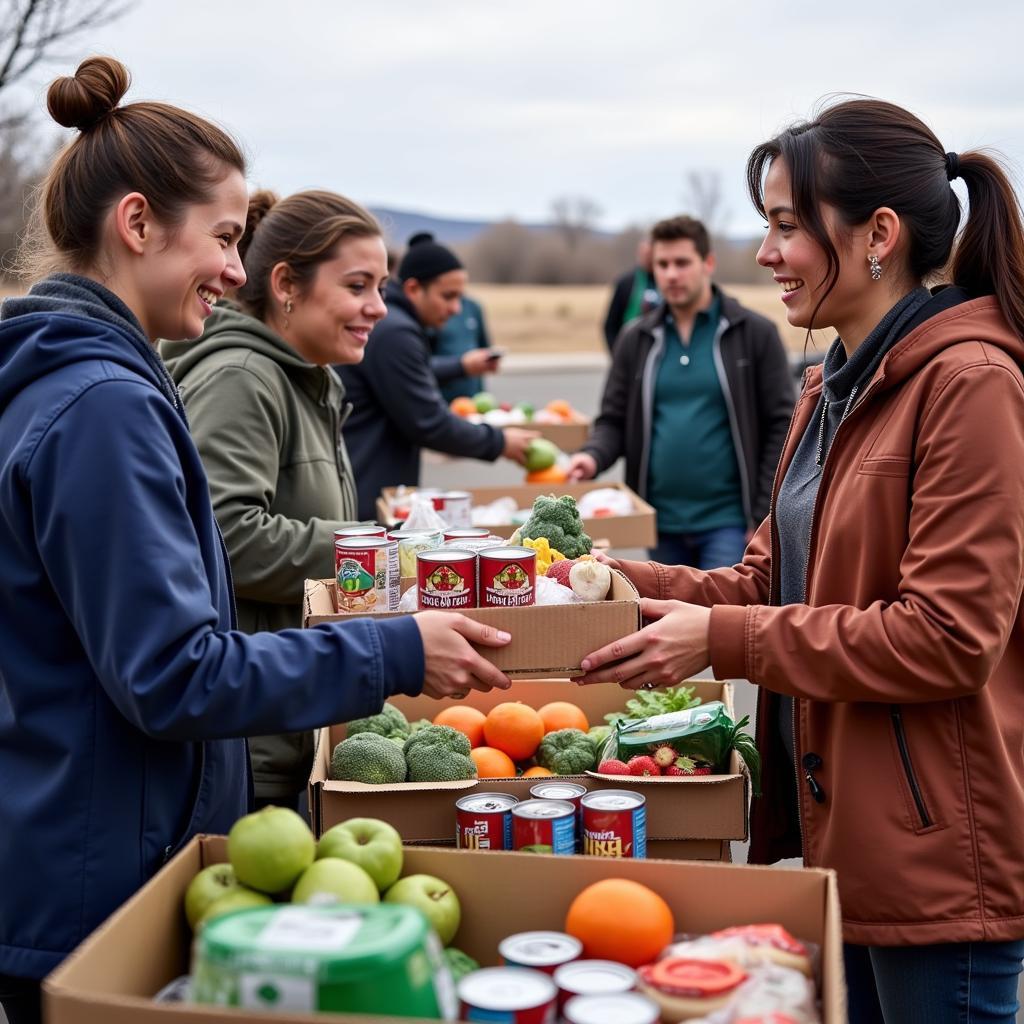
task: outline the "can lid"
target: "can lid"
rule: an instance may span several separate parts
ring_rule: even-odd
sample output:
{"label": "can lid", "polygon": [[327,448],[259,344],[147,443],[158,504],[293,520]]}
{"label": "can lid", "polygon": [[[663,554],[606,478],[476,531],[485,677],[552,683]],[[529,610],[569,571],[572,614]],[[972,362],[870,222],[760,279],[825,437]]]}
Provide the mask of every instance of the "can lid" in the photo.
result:
{"label": "can lid", "polygon": [[336,538],[335,543],[335,547],[352,548],[358,549],[361,547],[386,547],[396,542],[388,539],[386,535],[375,534],[377,535],[357,536],[345,536]]}
{"label": "can lid", "polygon": [[607,810],[627,809],[645,805],[646,799],[643,794],[625,790],[591,790],[580,799],[584,807]]}
{"label": "can lid", "polygon": [[414,908],[400,904],[371,905],[278,905],[240,910],[212,920],[201,929],[197,937],[197,958],[230,967],[234,970],[266,971],[270,962],[282,973],[308,974],[308,964],[314,964],[319,977],[326,981],[343,981],[405,959],[411,953],[427,946],[431,932],[425,916]]}
{"label": "can lid", "polygon": [[610,1020],[618,1024],[656,1024],[661,1018],[660,1006],[649,998],[639,993],[627,992],[607,995],[583,995],[575,996],[568,1000],[563,1009],[563,1020],[568,1024],[607,1024]]}
{"label": "can lid", "polygon": [[463,977],[459,982],[457,988],[459,999],[470,1006],[483,1010],[510,1010],[535,1008],[553,1002],[557,993],[554,983],[549,976],[538,971],[517,967],[497,967],[477,970]]}
{"label": "can lid", "polygon": [[530,790],[531,796],[538,799],[557,800],[569,800],[584,795],[587,791],[587,787],[579,784],[560,782],[547,782],[534,785]]}
{"label": "can lid", "polygon": [[580,940],[566,933],[550,931],[534,931],[514,934],[500,941],[498,951],[503,960],[511,961],[524,966],[544,966],[576,959],[582,952],[583,946]]}
{"label": "can lid", "polygon": [[483,549],[480,553],[482,557],[501,559],[527,557],[536,558],[536,550],[524,547],[503,545],[497,545]]}
{"label": "can lid", "polygon": [[639,974],[644,982],[667,994],[704,998],[723,994],[735,988],[747,978],[746,972],[732,962],[680,957],[668,957],[640,969]]}
{"label": "can lid", "polygon": [[637,980],[636,971],[624,964],[607,960],[577,960],[558,967],[554,976],[557,987],[565,992],[585,994],[607,994],[619,992],[628,992],[636,986]]}
{"label": "can lid", "polygon": [[519,802],[514,795],[502,793],[475,793],[457,800],[455,805],[458,809],[480,813],[485,812],[496,812],[508,810]]}
{"label": "can lid", "polygon": [[576,811],[574,805],[567,801],[547,799],[532,799],[519,802],[513,809],[513,814],[520,817],[544,819],[549,818],[559,818],[568,815],[575,815]]}
{"label": "can lid", "polygon": [[417,560],[445,562],[468,560],[475,560],[477,556],[475,552],[458,548],[441,547],[417,552]]}

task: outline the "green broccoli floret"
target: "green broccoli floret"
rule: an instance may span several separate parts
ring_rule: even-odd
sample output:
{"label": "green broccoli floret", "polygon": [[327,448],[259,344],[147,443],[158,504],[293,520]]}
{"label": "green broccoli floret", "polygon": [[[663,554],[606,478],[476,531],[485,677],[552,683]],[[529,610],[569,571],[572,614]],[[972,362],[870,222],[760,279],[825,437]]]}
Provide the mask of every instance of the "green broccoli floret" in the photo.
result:
{"label": "green broccoli floret", "polygon": [[554,730],[544,736],[535,756],[538,764],[559,775],[571,775],[580,774],[595,767],[597,756],[597,750],[594,743],[587,734],[578,729],[570,729]]}
{"label": "green broccoli floret", "polygon": [[404,714],[397,708],[389,704],[384,704],[381,713],[349,722],[346,727],[346,735],[350,737],[362,733],[374,733],[388,738],[397,737],[405,740],[410,734],[410,726]]}
{"label": "green broccoli floret", "polygon": [[405,782],[407,766],[402,750],[391,740],[373,732],[363,732],[347,738],[336,745],[332,754],[330,778],[337,781],[355,781],[374,785]]}
{"label": "green broccoli floret", "polygon": [[413,735],[425,727],[432,724],[431,720],[423,717],[422,719],[416,720],[409,723],[409,736]]}
{"label": "green broccoli floret", "polygon": [[536,498],[529,518],[520,529],[520,539],[530,539],[547,538],[550,546],[571,559],[590,553],[592,546],[592,539],[583,532],[582,521],[573,497],[548,495]]}
{"label": "green broccoli floret", "polygon": [[456,984],[463,977],[473,971],[480,969],[480,964],[461,950],[453,947],[448,947],[443,950],[443,955]]}
{"label": "green broccoli floret", "polygon": [[419,730],[405,741],[404,753],[408,766],[408,780],[412,782],[451,781],[476,778],[477,772],[475,764],[470,756],[471,744],[465,734],[448,726],[428,725]]}

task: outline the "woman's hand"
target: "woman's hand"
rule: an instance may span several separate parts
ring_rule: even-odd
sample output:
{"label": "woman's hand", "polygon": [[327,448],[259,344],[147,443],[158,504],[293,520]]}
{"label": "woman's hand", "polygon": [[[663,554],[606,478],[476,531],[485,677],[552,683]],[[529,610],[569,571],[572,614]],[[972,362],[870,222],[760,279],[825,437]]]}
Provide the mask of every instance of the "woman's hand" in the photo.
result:
{"label": "woman's hand", "polygon": [[470,644],[477,644],[490,647],[503,647],[511,641],[511,634],[474,621],[456,612],[431,611],[416,614],[413,618],[419,628],[424,650],[425,665],[424,694],[437,699],[449,697],[464,698],[472,688],[484,692],[494,688],[507,689],[512,685],[507,676],[484,659]]}
{"label": "woman's hand", "polygon": [[706,667],[708,662],[710,608],[680,602],[642,599],[641,612],[646,620],[653,620],[646,627],[587,656],[581,664],[586,674],[574,680],[580,684],[612,682],[629,689],[638,689],[644,686],[672,686]]}

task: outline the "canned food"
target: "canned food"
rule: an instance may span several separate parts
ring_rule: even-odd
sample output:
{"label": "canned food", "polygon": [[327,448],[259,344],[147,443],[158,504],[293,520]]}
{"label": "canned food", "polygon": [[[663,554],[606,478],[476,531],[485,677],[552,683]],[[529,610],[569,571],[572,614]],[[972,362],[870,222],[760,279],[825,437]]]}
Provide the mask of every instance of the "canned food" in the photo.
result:
{"label": "canned food", "polygon": [[472,495],[465,491],[447,491],[432,496],[432,501],[434,508],[445,521],[446,525],[451,528],[471,528]]}
{"label": "canned food", "polygon": [[470,527],[466,528],[449,528],[444,530],[443,535],[443,543],[447,544],[453,542],[470,539],[487,539],[491,536],[489,530],[483,527]]}
{"label": "canned food", "polygon": [[420,609],[453,609],[472,608],[477,606],[476,554],[459,549],[437,548],[433,550],[418,552],[417,559],[418,603]]}
{"label": "canned food", "polygon": [[549,781],[532,786],[529,792],[534,799],[564,800],[573,804],[576,811],[576,852],[582,852],[582,811],[581,798],[588,792],[587,787],[579,784],[557,781]]}
{"label": "canned food", "polygon": [[385,537],[387,534],[386,528],[375,524],[354,524],[349,526],[340,528],[334,531],[335,542],[341,539],[352,537]]}
{"label": "canned food", "polygon": [[518,802],[517,798],[509,794],[499,793],[475,793],[456,801],[456,846],[463,849],[484,850],[512,850],[512,809]]}
{"label": "canned food", "polygon": [[341,538],[335,541],[338,611],[397,611],[400,597],[400,582],[398,560],[398,545],[382,536]]}
{"label": "canned food", "polygon": [[543,853],[562,855],[571,855],[575,848],[575,808],[569,801],[563,801],[530,799],[517,804],[512,810],[513,822],[513,849],[520,852]]}
{"label": "canned food", "polygon": [[646,857],[646,798],[641,794],[623,790],[603,790],[589,792],[581,798],[583,823],[583,852],[588,855],[642,859]]}
{"label": "canned food", "polygon": [[558,967],[553,976],[559,992],[558,998],[560,1010],[572,998],[578,996],[607,996],[634,991],[637,984],[637,973],[631,968],[618,962],[606,960],[576,960]]}
{"label": "canned food", "polygon": [[564,1024],[648,1024],[658,1024],[661,1018],[661,1010],[658,1004],[640,993],[627,992],[607,995],[584,995],[571,997],[562,1010]]}
{"label": "canned food", "polygon": [[524,547],[489,547],[479,552],[479,591],[481,607],[520,607],[534,604],[536,589],[536,550]]}
{"label": "canned food", "polygon": [[498,967],[477,970],[463,977],[458,984],[457,991],[460,1007],[459,1019],[466,1022],[484,1021],[502,1024],[556,1024],[556,988],[551,978],[541,972],[520,968]]}
{"label": "canned food", "polygon": [[416,558],[420,551],[433,550],[441,546],[443,536],[439,530],[412,531],[394,530],[387,534],[388,539],[394,541],[398,544],[398,552],[400,573],[401,577],[415,577],[417,573]]}
{"label": "canned food", "polygon": [[553,974],[564,966],[578,960],[583,948],[581,940],[565,933],[550,931],[530,931],[507,936],[499,945],[498,951],[505,965],[529,968]]}

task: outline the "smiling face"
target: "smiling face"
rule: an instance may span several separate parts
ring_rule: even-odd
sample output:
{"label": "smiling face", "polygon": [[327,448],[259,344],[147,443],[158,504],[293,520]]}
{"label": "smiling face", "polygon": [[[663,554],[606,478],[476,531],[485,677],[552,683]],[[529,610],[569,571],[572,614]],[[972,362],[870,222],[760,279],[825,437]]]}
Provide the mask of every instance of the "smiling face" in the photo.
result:
{"label": "smiling face", "polygon": [[418,319],[424,327],[440,328],[453,316],[459,313],[461,308],[461,298],[468,282],[468,275],[464,270],[456,269],[444,273],[424,284],[415,279],[407,280],[404,284],[404,291],[416,310]]}
{"label": "smiling face", "polygon": [[151,235],[133,269],[135,302],[131,304],[151,339],[185,340],[199,337],[217,299],[244,283],[245,275],[237,247],[246,217],[248,198],[244,179],[239,171],[232,169],[213,188],[210,200],[187,207],[181,222],[173,227],[165,227],[151,220]]}
{"label": "smiling face", "polygon": [[336,246],[332,257],[318,265],[311,284],[293,299],[292,311],[287,314],[288,326],[282,331],[287,341],[308,361],[316,365],[353,364],[362,361],[372,328],[388,312],[380,293],[387,278],[387,256],[383,240],[378,236],[347,238]]}

